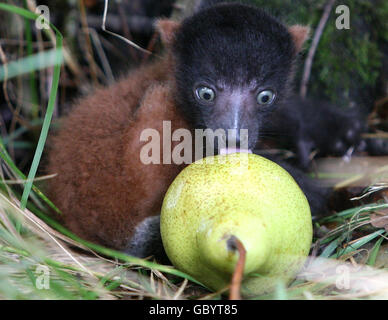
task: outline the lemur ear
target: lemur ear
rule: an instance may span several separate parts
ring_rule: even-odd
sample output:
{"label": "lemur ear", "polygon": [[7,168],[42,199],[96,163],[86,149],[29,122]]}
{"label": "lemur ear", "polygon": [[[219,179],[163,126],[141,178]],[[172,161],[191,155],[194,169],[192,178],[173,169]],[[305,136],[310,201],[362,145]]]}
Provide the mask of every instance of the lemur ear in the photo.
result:
{"label": "lemur ear", "polygon": [[305,42],[309,37],[310,32],[310,28],[307,26],[297,25],[295,25],[288,28],[288,30],[291,35],[296,49],[296,53],[299,53],[302,49]]}
{"label": "lemur ear", "polygon": [[160,19],[156,21],[156,29],[159,31],[163,44],[168,45],[172,44],[173,41],[176,33],[180,26],[180,23],[172,20],[166,19]]}

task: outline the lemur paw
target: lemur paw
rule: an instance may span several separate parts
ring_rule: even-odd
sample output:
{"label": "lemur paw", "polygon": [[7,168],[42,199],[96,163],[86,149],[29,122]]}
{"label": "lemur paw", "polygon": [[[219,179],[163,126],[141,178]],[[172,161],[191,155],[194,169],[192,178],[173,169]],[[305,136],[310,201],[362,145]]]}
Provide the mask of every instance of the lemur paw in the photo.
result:
{"label": "lemur paw", "polygon": [[141,258],[145,258],[150,256],[154,256],[156,260],[160,263],[168,264],[170,262],[165,252],[162,242],[160,231],[160,215],[156,216],[152,216],[145,219],[136,227],[135,232],[133,236],[129,242],[127,246],[123,251],[128,254],[134,256]]}

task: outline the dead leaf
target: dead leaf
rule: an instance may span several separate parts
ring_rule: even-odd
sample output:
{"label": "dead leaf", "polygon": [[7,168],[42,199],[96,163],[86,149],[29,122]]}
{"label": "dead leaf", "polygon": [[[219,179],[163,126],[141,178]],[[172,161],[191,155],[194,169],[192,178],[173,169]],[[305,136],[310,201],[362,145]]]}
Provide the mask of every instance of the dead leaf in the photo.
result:
{"label": "dead leaf", "polygon": [[388,215],[374,214],[373,214],[369,217],[371,217],[371,225],[377,228],[385,228],[385,229],[388,233]]}

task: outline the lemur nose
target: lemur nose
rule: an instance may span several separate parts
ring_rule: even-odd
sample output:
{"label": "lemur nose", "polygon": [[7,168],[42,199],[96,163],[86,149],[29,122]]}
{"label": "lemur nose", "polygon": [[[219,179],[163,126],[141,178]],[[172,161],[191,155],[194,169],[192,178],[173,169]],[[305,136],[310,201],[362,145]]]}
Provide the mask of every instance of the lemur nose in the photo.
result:
{"label": "lemur nose", "polygon": [[248,150],[249,148],[249,144],[248,129],[240,129],[238,130],[229,130],[227,138],[227,147],[230,148],[235,148],[243,150]]}
{"label": "lemur nose", "polygon": [[236,134],[230,131],[235,131],[233,130],[229,130],[226,132],[222,133],[219,137],[221,140],[221,144],[226,148],[239,148],[240,141],[238,133]]}
{"label": "lemur nose", "polygon": [[221,140],[223,144],[224,142],[225,146],[227,142],[227,137],[226,133],[222,133],[221,136]]}
{"label": "lemur nose", "polygon": [[221,135],[221,140],[223,145],[227,148],[239,148],[240,142],[239,136],[238,134],[234,134],[226,133]]}
{"label": "lemur nose", "polygon": [[229,136],[229,135],[226,137],[226,141],[225,141],[227,148],[240,148],[240,139],[239,135],[233,135]]}

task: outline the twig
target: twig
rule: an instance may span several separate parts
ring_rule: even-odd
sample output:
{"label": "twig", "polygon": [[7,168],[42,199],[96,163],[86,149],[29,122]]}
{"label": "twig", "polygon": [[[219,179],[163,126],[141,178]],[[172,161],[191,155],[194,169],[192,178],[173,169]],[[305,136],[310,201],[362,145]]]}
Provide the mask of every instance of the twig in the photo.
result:
{"label": "twig", "polygon": [[91,42],[90,37],[87,20],[85,7],[84,0],[79,0],[78,2],[80,11],[81,23],[83,28],[85,40],[86,48],[86,56],[89,63],[91,77],[94,84],[94,85],[98,85],[97,70],[97,66],[93,56],[93,50]]}
{"label": "twig", "polygon": [[[148,51],[153,52],[153,50],[157,41],[159,36],[158,32],[154,32],[154,33],[149,42],[147,48]],[[144,53],[141,63],[142,64],[146,63],[147,62],[150,55],[149,53]]]}
{"label": "twig", "polygon": [[[125,17],[126,25],[130,31],[130,32],[135,33],[147,34],[152,34],[154,27],[155,19],[141,15],[137,15],[127,14]],[[123,27],[122,21],[120,16],[116,14],[107,12],[105,22],[106,23],[105,28],[109,28],[112,32],[118,32],[122,31]],[[101,15],[89,13],[87,17],[89,27],[98,28],[102,28],[101,21]],[[130,37],[128,41],[133,41]],[[126,39],[126,36],[123,37]]]}
{"label": "twig", "polygon": [[19,215],[21,215],[25,218],[31,223],[27,224],[32,228],[40,230],[41,237],[45,236],[46,238],[51,240],[63,250],[65,254],[66,254],[84,271],[90,275],[94,277],[93,273],[76,258],[65,246],[61,244],[60,240],[57,239],[55,234],[53,234],[52,229],[41,220],[35,216],[32,212],[27,209],[23,210],[20,209],[20,203],[15,202],[15,203],[5,197],[4,195],[0,194],[0,201],[2,205],[5,205],[11,209]]}
{"label": "twig", "polygon": [[303,77],[301,82],[300,93],[301,98],[305,99],[307,92],[307,86],[310,78],[312,65],[315,54],[321,37],[326,24],[330,15],[330,13],[335,2],[335,0],[329,0],[325,6],[324,11],[314,35],[313,41],[308,53],[308,56],[305,62],[304,68]]}
{"label": "twig", "polygon": [[101,42],[98,34],[95,29],[91,28],[89,28],[89,32],[92,40],[96,49],[96,51],[101,62],[107,81],[109,84],[113,83],[115,79],[114,78],[113,73],[111,68],[107,57],[101,44]]}
{"label": "twig", "polygon": [[186,279],[185,278],[182,284],[176,292],[173,297],[172,300],[178,300],[178,299],[182,294],[188,283],[188,280]]}
{"label": "twig", "polygon": [[[11,135],[14,131],[16,127],[16,122],[22,123],[18,120],[21,118],[21,111],[23,107],[24,103],[23,101],[24,99],[24,89],[23,80],[20,76],[16,80],[17,85],[18,89],[17,95],[20,99],[16,100],[16,104],[15,108],[12,109],[13,117],[12,116],[10,127],[9,125],[8,135]],[[11,157],[15,159],[15,153],[13,141],[9,141],[11,142],[8,145],[8,149]],[[24,35],[24,28],[18,32],[19,38],[19,39],[23,39]],[[24,48],[23,46],[19,46],[19,56],[23,56],[24,54]],[[35,93],[31,92],[32,96]],[[27,50],[28,52],[28,48],[27,46]],[[11,104],[8,105],[11,106]]]}
{"label": "twig", "polygon": [[[11,180],[7,180],[3,178],[2,178],[0,182],[1,185],[7,184],[5,185],[21,184],[25,184],[27,181],[28,183],[28,179],[21,180],[19,179]],[[55,174],[47,175],[39,177],[33,179],[34,182],[38,181],[42,181],[53,178],[58,175],[56,174],[56,172]]]}
{"label": "twig", "polygon": [[[82,83],[84,83],[85,77],[83,72],[81,72],[81,67],[78,63],[77,59],[73,56],[72,52],[68,49],[68,47],[66,43],[66,39],[64,39],[63,48],[62,47],[63,53],[63,57],[67,67],[70,69],[71,73],[75,76],[75,80],[74,81],[79,85]],[[51,43],[55,46],[56,42],[56,37],[54,31],[50,29],[48,29],[45,33],[49,38]],[[37,7],[36,5],[36,1],[34,0],[27,0],[27,4],[28,8],[31,12],[35,12]]]}
{"label": "twig", "polygon": [[137,49],[143,52],[152,54],[152,53],[142,48],[135,43],[116,33],[110,31],[106,29],[106,19],[107,15],[108,7],[109,0],[105,0],[104,11],[102,25],[101,27],[103,31],[116,37],[127,43]]}
{"label": "twig", "polygon": [[[8,106],[11,111],[13,111],[13,108],[9,98],[7,86],[8,80],[8,69],[7,64],[8,62],[5,54],[2,48],[1,42],[0,44],[0,59],[2,63],[4,66],[4,71],[5,75],[2,88],[3,88],[3,94]],[[5,125],[4,128],[5,130]]]}
{"label": "twig", "polygon": [[[131,31],[128,27],[127,19],[124,11],[123,6],[121,2],[117,2],[117,7],[119,15],[121,22],[121,27],[123,30],[125,37],[131,41],[133,41],[132,34],[131,36]],[[137,53],[131,45],[129,48],[130,55],[134,61],[138,61],[139,60],[139,56],[138,58]]]}
{"label": "twig", "polygon": [[229,300],[241,300],[241,293],[240,295],[241,286],[245,264],[246,258],[246,251],[244,246],[238,238],[234,237],[230,240],[232,240],[239,254],[239,258],[237,262],[230,286],[230,291]]}

